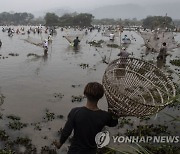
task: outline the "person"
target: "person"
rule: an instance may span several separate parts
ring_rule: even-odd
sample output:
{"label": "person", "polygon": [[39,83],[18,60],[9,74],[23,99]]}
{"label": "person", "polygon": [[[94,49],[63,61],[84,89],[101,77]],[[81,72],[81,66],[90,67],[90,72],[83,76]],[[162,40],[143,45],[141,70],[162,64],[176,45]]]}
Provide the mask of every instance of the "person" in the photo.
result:
{"label": "person", "polygon": [[74,42],[74,47],[77,48],[80,41],[78,37],[77,36],[75,40],[74,38],[73,44]]}
{"label": "person", "polygon": [[43,43],[44,52],[46,52],[47,54],[48,48],[48,40],[45,39]]}
{"label": "person", "polygon": [[130,56],[128,55],[132,55],[131,54],[127,52],[125,47],[124,46],[118,55],[119,56],[123,58],[128,58]]}
{"label": "person", "polygon": [[167,51],[166,42],[163,42],[162,47],[160,49],[159,56],[158,54],[157,59],[160,59],[164,61],[165,62],[166,61]]}
{"label": "person", "polygon": [[0,39],[0,48],[2,45],[2,41]]}
{"label": "person", "polygon": [[73,108],[70,112],[68,116],[68,119],[62,131],[60,139],[60,142],[56,141],[52,142],[57,148],[61,148],[61,147],[65,142],[70,135],[73,129],[74,131],[74,135],[69,149],[68,154],[96,154],[97,148],[97,146],[95,142],[95,137],[98,133],[102,131],[103,127],[106,126],[112,127],[116,126],[118,122],[117,118],[114,119],[111,113],[106,111],[104,111],[98,108],[98,100],[102,98],[104,94],[104,90],[102,85],[99,83],[95,82],[91,82],[86,85],[84,90],[84,94],[87,98],[87,102],[85,106]]}
{"label": "person", "polygon": [[110,36],[109,36],[111,41],[114,41],[115,36],[114,33],[111,33]]}

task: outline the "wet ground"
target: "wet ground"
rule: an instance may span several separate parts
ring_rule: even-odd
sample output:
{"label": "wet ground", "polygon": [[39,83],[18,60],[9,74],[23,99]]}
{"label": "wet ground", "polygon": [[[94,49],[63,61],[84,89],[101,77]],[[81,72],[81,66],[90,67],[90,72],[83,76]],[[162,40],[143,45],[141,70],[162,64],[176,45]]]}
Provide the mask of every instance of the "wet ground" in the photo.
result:
{"label": "wet ground", "polygon": [[[1,108],[0,114],[2,112],[4,119],[0,120],[1,128],[6,130],[12,137],[21,136],[27,136],[31,139],[33,144],[37,146],[38,149],[45,145],[49,146],[53,139],[58,139],[57,132],[64,124],[67,118],[68,112],[75,107],[85,105],[86,100],[72,102],[72,96],[83,96],[83,91],[84,87],[88,82],[95,81],[101,82],[107,64],[102,62],[102,58],[106,55],[106,60],[109,62],[117,58],[117,54],[119,53],[119,49],[107,47],[106,44],[110,43],[108,37],[103,36],[95,30],[87,35],[85,35],[81,41],[79,49],[75,51],[69,44],[67,40],[61,36],[73,33],[83,33],[78,31],[68,30],[61,31],[57,28],[57,35],[52,36],[53,42],[49,46],[48,55],[44,55],[43,49],[39,47],[24,41],[23,39],[27,39],[27,34],[24,35],[16,34],[12,37],[8,37],[8,34],[0,31],[0,39],[2,40],[3,44],[0,50],[1,59],[0,60],[0,93],[5,96],[5,101]],[[137,39],[132,41],[132,42],[128,48],[128,52],[133,53],[135,57],[140,57],[146,53],[142,38],[137,33],[125,31],[122,35],[127,34],[130,38],[132,34]],[[163,119],[170,120],[172,119],[163,113],[165,112],[175,116],[179,116],[179,110],[177,109],[167,107],[157,115],[152,117],[149,123],[158,124],[167,124]],[[5,116],[14,115],[21,117],[21,122],[29,124],[28,126],[20,130],[13,130],[8,128],[8,124],[10,120]],[[174,49],[171,53],[173,57],[167,56],[167,65],[170,65],[173,70],[177,67],[171,66],[168,61],[178,56],[180,57],[180,49]],[[105,41],[102,48],[96,48],[86,43],[95,40],[101,40],[101,39]],[[36,34],[30,34],[30,37],[38,41],[43,40],[49,36],[45,34],[40,35]],[[151,53],[143,58],[151,61],[152,59],[156,64],[156,59],[157,53]],[[106,100],[104,97],[100,102],[99,106],[107,111],[107,105]],[[179,122],[175,122],[176,129],[172,129],[173,134],[179,135]],[[48,121],[47,114],[47,108],[49,113],[54,113],[54,119]],[[136,118],[132,118],[134,126],[139,125],[140,121]],[[113,132],[122,132],[126,130],[126,128],[115,128]],[[34,124],[40,122],[39,126],[42,130],[36,130]],[[116,38],[114,44],[119,44],[119,38]],[[178,77],[174,74],[175,82],[178,83]],[[177,34],[176,39],[180,41],[180,34]],[[17,53],[17,56],[12,56],[8,53]],[[28,56],[29,53],[36,54],[36,56]],[[61,118],[57,118],[58,115],[63,115]]]}

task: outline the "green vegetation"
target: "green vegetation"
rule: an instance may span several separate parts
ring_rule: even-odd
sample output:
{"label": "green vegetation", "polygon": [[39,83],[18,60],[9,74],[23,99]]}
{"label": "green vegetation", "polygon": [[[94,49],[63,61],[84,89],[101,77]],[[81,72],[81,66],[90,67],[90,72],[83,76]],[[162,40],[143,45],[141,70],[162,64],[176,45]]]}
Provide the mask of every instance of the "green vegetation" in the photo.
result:
{"label": "green vegetation", "polygon": [[143,27],[146,28],[152,29],[159,28],[167,28],[165,27],[170,28],[174,27],[172,25],[172,18],[167,16],[148,16],[147,18],[143,19]]}
{"label": "green vegetation", "polygon": [[4,13],[0,13],[0,25],[6,25],[10,24],[15,25],[20,25],[27,24],[25,25],[32,23],[30,22],[34,19],[34,15],[30,13],[25,12],[23,13],[14,13],[2,12]]}
{"label": "green vegetation", "polygon": [[58,16],[54,13],[47,13],[45,16],[45,22],[46,26],[81,26],[79,27],[87,26],[91,26],[92,19],[95,18],[90,14],[86,13],[74,14],[66,14],[60,17]]}
{"label": "green vegetation", "polygon": [[176,66],[180,66],[180,59],[173,59],[175,60],[170,60],[170,62],[171,64]]}

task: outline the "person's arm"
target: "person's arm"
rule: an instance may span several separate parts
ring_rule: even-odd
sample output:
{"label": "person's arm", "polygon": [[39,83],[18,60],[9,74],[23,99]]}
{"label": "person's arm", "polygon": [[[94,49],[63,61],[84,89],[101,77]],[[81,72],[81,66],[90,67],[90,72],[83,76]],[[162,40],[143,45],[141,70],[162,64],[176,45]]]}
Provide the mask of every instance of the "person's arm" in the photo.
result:
{"label": "person's arm", "polygon": [[117,117],[114,113],[113,115],[113,111],[112,113],[110,110],[108,111],[109,117],[108,121],[107,126],[111,127],[115,127],[118,123],[118,115]]}
{"label": "person's arm", "polygon": [[59,142],[55,141],[53,143],[59,150],[61,147],[67,139],[71,134],[72,131],[74,127],[73,116],[74,110],[72,109],[69,114],[68,117],[68,119],[63,129],[61,134],[60,141]]}

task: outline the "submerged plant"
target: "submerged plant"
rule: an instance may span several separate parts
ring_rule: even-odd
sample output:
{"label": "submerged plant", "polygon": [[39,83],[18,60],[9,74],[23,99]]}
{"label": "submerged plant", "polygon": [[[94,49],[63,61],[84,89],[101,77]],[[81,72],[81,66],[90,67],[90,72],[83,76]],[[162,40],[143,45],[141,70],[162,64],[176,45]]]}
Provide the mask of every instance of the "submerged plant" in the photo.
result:
{"label": "submerged plant", "polygon": [[20,130],[25,127],[27,127],[27,124],[26,123],[22,123],[18,120],[16,120],[12,122],[9,122],[8,127],[11,129],[16,130]]}
{"label": "submerged plant", "polygon": [[51,121],[55,119],[55,114],[51,112],[47,109],[46,108],[46,113],[44,119],[48,120],[46,121]]}
{"label": "submerged plant", "polygon": [[70,101],[75,102],[82,102],[82,101],[85,97],[81,95],[77,96],[73,96],[71,98],[73,99]]}

